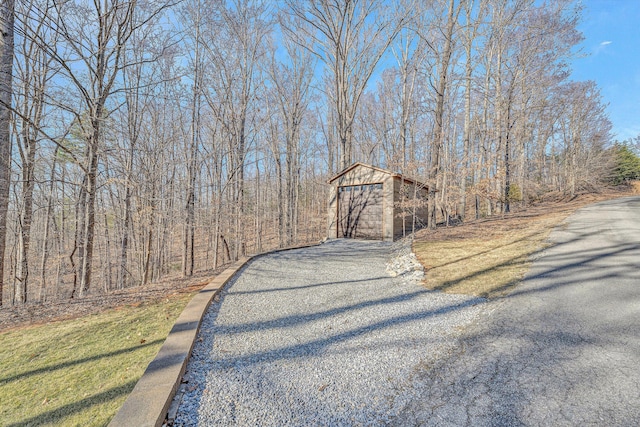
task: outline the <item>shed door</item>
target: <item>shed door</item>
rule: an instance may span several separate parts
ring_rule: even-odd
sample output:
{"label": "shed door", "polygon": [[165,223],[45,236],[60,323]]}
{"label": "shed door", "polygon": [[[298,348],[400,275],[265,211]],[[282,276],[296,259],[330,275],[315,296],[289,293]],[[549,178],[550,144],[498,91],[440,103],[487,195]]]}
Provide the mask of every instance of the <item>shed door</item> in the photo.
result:
{"label": "shed door", "polygon": [[338,224],[338,236],[348,238],[383,239],[383,199],[382,184],[369,184],[367,185],[349,186],[339,187]]}

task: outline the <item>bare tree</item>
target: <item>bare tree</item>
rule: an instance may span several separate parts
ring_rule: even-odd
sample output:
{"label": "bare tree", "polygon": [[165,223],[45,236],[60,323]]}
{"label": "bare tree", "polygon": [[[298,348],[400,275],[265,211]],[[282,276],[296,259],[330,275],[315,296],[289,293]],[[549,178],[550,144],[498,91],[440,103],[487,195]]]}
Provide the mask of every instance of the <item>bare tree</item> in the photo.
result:
{"label": "bare tree", "polygon": [[223,137],[227,142],[229,157],[227,171],[231,185],[227,188],[231,193],[231,215],[234,240],[233,251],[233,258],[237,259],[246,253],[245,229],[244,218],[246,208],[245,191],[245,172],[248,152],[256,130],[255,113],[258,111],[254,101],[261,74],[260,62],[265,58],[266,45],[272,26],[265,2],[254,0],[237,0],[232,5],[220,4],[215,11],[215,19],[208,21],[209,27],[203,43],[211,69],[211,74],[206,81],[207,90],[203,91],[204,98],[214,117],[220,124]]}
{"label": "bare tree", "polygon": [[[442,39],[435,44],[425,34],[421,35],[429,44],[432,50],[436,54],[438,66],[437,82],[434,88],[435,101],[434,120],[435,127],[431,149],[428,188],[429,195],[428,206],[428,228],[436,228],[436,194],[439,176],[441,172],[441,155],[444,139],[444,123],[445,103],[450,76],[450,64],[454,46],[454,34],[457,24],[458,15],[461,9],[462,1],[456,5],[454,0],[449,0],[446,16],[445,26],[442,32]],[[438,42],[442,43],[440,47]]]}
{"label": "bare tree", "polygon": [[190,108],[190,119],[189,134],[185,135],[186,147],[187,178],[185,212],[185,218],[183,236],[182,276],[191,276],[194,270],[195,262],[195,217],[196,195],[196,183],[198,172],[198,162],[201,127],[200,123],[203,92],[203,15],[203,6],[199,0],[192,4],[188,4],[185,11],[191,24],[187,31],[193,55],[190,61],[190,66],[193,71],[193,78]]}
{"label": "bare tree", "polygon": [[14,299],[21,303],[26,303],[28,298],[29,266],[29,257],[33,216],[33,199],[36,181],[35,171],[36,165],[36,154],[42,135],[41,131],[44,119],[47,87],[55,72],[52,66],[52,60],[38,40],[47,40],[47,46],[56,46],[56,36],[49,29],[47,25],[48,18],[47,9],[52,6],[48,3],[31,2],[20,3],[16,12],[17,19],[22,30],[16,51],[17,59],[15,66],[17,81],[15,88],[15,133],[21,171],[20,187],[21,187],[20,213],[18,217],[18,254],[16,262],[16,272],[14,278]]}
{"label": "bare tree", "polygon": [[[289,64],[278,62],[275,57],[271,60],[270,79],[274,86],[273,94],[278,110],[282,131],[285,170],[284,177],[284,185],[280,184],[283,193],[279,197],[279,204],[282,215],[280,227],[284,237],[282,244],[290,245],[295,241],[298,206],[298,192],[300,176],[300,149],[301,129],[310,99],[312,78],[315,65],[310,55],[287,39],[284,43],[289,57]],[[276,158],[276,166],[278,170],[283,169],[280,165],[280,149],[276,147],[274,154]]]}
{"label": "bare tree", "polygon": [[363,0],[341,1],[316,0],[302,3],[287,0],[287,4],[292,15],[296,17],[298,22],[306,24],[287,29],[292,37],[300,44],[319,57],[327,65],[332,81],[332,87],[328,95],[336,113],[336,124],[340,154],[340,169],[350,166],[352,159],[353,125],[360,100],[374,71],[385,52],[404,24],[406,15],[410,11],[405,8],[403,13],[394,13],[382,0]]}
{"label": "bare tree", "polygon": [[4,259],[7,230],[7,220],[11,174],[11,120],[12,74],[14,51],[14,0],[3,0],[0,6],[0,306],[2,305],[4,282]]}
{"label": "bare tree", "polygon": [[[468,196],[476,195],[476,216],[509,210],[552,191],[569,195],[595,188],[608,169],[606,146],[610,128],[597,88],[591,83],[570,82],[566,61],[580,36],[576,29],[580,13],[570,0],[440,0],[396,3],[384,0],[288,0],[275,7],[263,0],[188,0],[173,4],[163,0],[102,0],[95,2],[28,0],[16,5],[16,50],[13,73],[2,73],[0,124],[12,123],[12,135],[0,133],[2,169],[0,208],[2,246],[10,253],[2,277],[13,281],[18,302],[37,295],[33,282],[39,277],[43,298],[81,295],[150,282],[169,275],[189,275],[230,262],[241,255],[322,237],[326,224],[327,176],[357,160],[376,163],[430,184],[430,226],[454,212],[464,216]],[[407,219],[418,208],[405,200],[402,204]],[[8,2],[2,2],[2,26],[7,25]],[[282,17],[282,32],[273,24]]]}
{"label": "bare tree", "polygon": [[398,38],[399,43],[393,50],[398,66],[399,88],[395,88],[396,96],[391,99],[397,99],[396,106],[399,110],[397,114],[398,120],[396,133],[397,145],[401,154],[401,159],[393,168],[399,168],[403,173],[409,172],[415,175],[417,170],[407,170],[408,163],[416,164],[416,151],[415,139],[410,137],[414,130],[410,128],[415,125],[417,120],[417,110],[416,93],[419,87],[418,76],[418,70],[421,69],[428,53],[427,45],[415,30],[416,23],[410,21],[409,25],[415,28],[404,28]]}
{"label": "bare tree", "polygon": [[106,103],[113,94],[121,72],[127,66],[124,54],[126,45],[134,33],[154,19],[168,4],[149,4],[144,14],[137,13],[141,5],[127,0],[107,0],[90,4],[66,3],[56,3],[56,12],[59,19],[56,30],[66,46],[66,51],[62,54],[57,51],[49,51],[61,66],[68,82],[72,86],[83,103],[84,110],[81,114],[71,104],[67,107],[69,112],[75,115],[85,145],[81,165],[83,176],[77,206],[75,243],[70,258],[75,267],[74,286],[72,297],[81,296],[90,289],[94,246],[98,165],[105,120],[109,114]]}
{"label": "bare tree", "polygon": [[592,81],[586,82],[570,82],[562,88],[563,96],[569,97],[570,101],[565,104],[565,113],[560,123],[564,145],[562,154],[560,158],[563,164],[563,177],[565,190],[572,198],[580,191],[591,191],[598,188],[601,181],[607,175],[606,168],[607,162],[603,161],[605,143],[611,139],[611,123],[608,118],[598,89]]}
{"label": "bare tree", "polygon": [[460,188],[460,199],[458,213],[461,219],[465,220],[467,205],[467,185],[473,181],[473,176],[470,172],[471,155],[472,109],[472,87],[474,83],[473,76],[474,67],[475,63],[474,56],[478,52],[474,45],[479,35],[482,21],[486,12],[487,2],[484,0],[474,1],[469,2],[464,6],[465,14],[465,18],[463,32],[463,39],[465,59],[464,90],[464,120],[462,142],[463,146],[462,161],[462,172]]}

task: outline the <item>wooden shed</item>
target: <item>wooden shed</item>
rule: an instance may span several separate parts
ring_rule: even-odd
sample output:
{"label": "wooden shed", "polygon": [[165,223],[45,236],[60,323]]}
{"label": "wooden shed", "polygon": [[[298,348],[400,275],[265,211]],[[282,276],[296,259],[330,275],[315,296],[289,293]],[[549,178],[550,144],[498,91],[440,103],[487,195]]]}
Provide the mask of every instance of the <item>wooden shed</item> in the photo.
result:
{"label": "wooden shed", "polygon": [[329,180],[331,186],[328,213],[328,238],[355,238],[391,241],[403,236],[403,230],[410,234],[414,225],[414,211],[417,227],[427,223],[427,186],[419,182],[390,171],[362,163],[355,163]]}

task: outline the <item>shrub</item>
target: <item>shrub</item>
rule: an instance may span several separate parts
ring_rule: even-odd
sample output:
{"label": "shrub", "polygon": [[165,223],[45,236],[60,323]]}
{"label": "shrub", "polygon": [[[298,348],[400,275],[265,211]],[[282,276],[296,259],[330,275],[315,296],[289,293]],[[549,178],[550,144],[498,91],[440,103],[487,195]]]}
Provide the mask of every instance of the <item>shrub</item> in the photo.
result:
{"label": "shrub", "polygon": [[510,202],[518,202],[522,201],[523,198],[521,188],[516,184],[510,184],[509,189],[508,198]]}
{"label": "shrub", "polygon": [[615,185],[628,184],[630,181],[640,179],[640,157],[627,145],[623,143],[616,143],[612,150],[613,150],[614,167],[612,172],[611,181]]}

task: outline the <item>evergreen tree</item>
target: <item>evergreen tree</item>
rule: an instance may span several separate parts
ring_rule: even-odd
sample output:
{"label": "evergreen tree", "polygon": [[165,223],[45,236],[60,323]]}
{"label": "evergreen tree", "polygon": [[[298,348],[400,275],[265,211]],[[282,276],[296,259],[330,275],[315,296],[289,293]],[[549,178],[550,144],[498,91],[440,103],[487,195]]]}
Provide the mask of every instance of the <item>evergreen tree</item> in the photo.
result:
{"label": "evergreen tree", "polygon": [[614,185],[619,185],[633,180],[640,179],[640,156],[631,149],[628,144],[624,143],[616,143],[613,148],[614,166],[612,177],[612,181]]}

